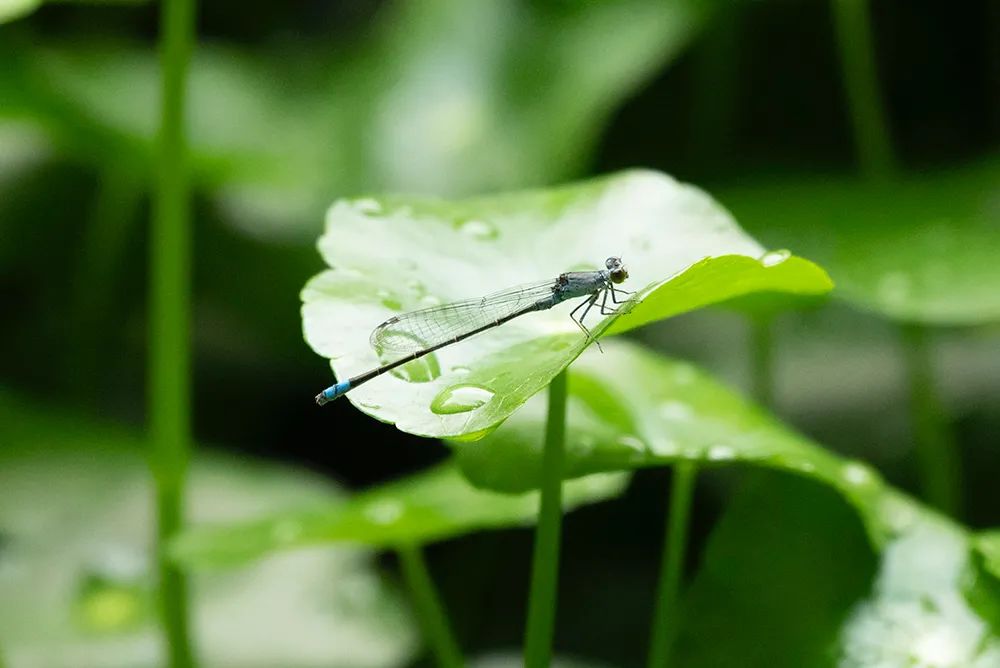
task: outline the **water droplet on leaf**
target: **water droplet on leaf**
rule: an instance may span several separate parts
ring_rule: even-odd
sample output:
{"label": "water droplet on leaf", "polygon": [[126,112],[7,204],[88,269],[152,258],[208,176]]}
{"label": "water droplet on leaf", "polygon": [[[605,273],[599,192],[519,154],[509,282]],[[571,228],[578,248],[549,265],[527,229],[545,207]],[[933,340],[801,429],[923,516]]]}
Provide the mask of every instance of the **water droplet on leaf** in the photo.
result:
{"label": "water droplet on leaf", "polygon": [[146,616],[148,609],[148,592],[143,586],[140,579],[120,580],[92,573],[82,579],[75,600],[75,617],[83,628],[94,633],[117,633],[137,625]]}
{"label": "water droplet on leaf", "polygon": [[365,516],[374,523],[382,525],[387,525],[397,521],[403,514],[404,509],[402,504],[397,501],[388,499],[370,503],[364,510]]}
{"label": "water droplet on leaf", "polygon": [[493,240],[499,236],[499,232],[494,225],[486,221],[478,219],[471,219],[460,223],[459,229],[462,234],[470,238],[482,241]]}
{"label": "water droplet on leaf", "polygon": [[358,211],[366,215],[375,215],[381,213],[382,209],[381,204],[376,200],[372,198],[362,198],[360,199],[354,200],[353,205]]}
{"label": "water droplet on leaf", "polygon": [[859,462],[847,462],[842,469],[842,475],[846,481],[854,485],[863,485],[871,483],[875,480],[875,475],[869,467]]}
{"label": "water droplet on leaf", "polygon": [[779,250],[769,251],[762,256],[759,261],[765,267],[771,267],[780,264],[786,260],[791,256],[791,252],[786,249],[781,249]]}
{"label": "water droplet on leaf", "polygon": [[616,441],[618,445],[634,450],[641,453],[646,451],[646,447],[642,440],[633,435],[624,435],[619,437]]}
{"label": "water droplet on leaf", "polygon": [[736,451],[733,447],[726,445],[715,445],[709,448],[707,458],[711,461],[725,461],[734,459],[736,455]]}
{"label": "water droplet on leaf", "polygon": [[433,413],[445,415],[468,412],[476,409],[488,403],[495,395],[493,391],[481,386],[468,384],[453,386],[445,389],[432,400],[430,408]]}

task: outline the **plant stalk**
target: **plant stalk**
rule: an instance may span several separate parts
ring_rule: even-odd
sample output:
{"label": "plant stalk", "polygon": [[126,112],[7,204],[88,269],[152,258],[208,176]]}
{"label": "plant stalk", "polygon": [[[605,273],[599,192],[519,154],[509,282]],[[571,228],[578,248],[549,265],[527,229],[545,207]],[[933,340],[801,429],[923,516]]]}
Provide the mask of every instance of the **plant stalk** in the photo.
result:
{"label": "plant stalk", "polygon": [[956,441],[949,425],[947,415],[936,389],[934,378],[930,333],[925,326],[917,324],[902,325],[903,344],[909,378],[911,422],[919,476],[925,499],[932,505],[952,517],[959,518],[961,510],[961,470]]}
{"label": "plant stalk", "polygon": [[892,175],[896,170],[887,119],[879,89],[876,62],[870,18],[870,8],[867,0],[831,0],[834,28],[838,44],[838,50],[853,130],[854,141],[862,172],[871,179],[883,179]]}
{"label": "plant stalk", "polygon": [[72,286],[74,293],[71,320],[77,334],[68,350],[70,356],[67,367],[71,381],[83,396],[98,397],[101,393],[101,381],[106,372],[102,353],[106,351],[101,324],[110,317],[118,269],[121,265],[129,235],[134,228],[145,185],[132,167],[107,167],[101,175],[97,193],[87,223],[87,232],[83,242],[76,278]]}
{"label": "plant stalk", "polygon": [[547,668],[551,663],[559,566],[559,557],[562,509],[562,484],[563,480],[567,391],[567,378],[565,369],[553,379],[548,388],[548,411],[543,456],[540,506],[535,538],[531,584],[524,653],[525,668]]}
{"label": "plant stalk", "polygon": [[191,448],[190,425],[190,319],[189,308],[191,249],[190,193],[185,125],[187,75],[194,42],[194,0],[165,0],[161,6],[160,60],[161,64],[161,114],[158,153],[157,185],[154,199],[150,241],[150,293],[149,334],[150,362],[148,390],[151,450],[150,464],[156,488],[159,590],[158,599],[165,636],[168,665],[172,668],[188,668],[194,664],[190,638],[188,589],[185,575],[167,559],[164,546],[181,528],[184,516],[184,498],[187,467]]}
{"label": "plant stalk", "polygon": [[434,655],[438,665],[444,668],[461,668],[464,664],[461,652],[448,621],[447,615],[434,586],[421,551],[420,546],[409,544],[397,547],[397,552],[405,579],[418,617],[418,621],[425,638]]}
{"label": "plant stalk", "polygon": [[750,337],[751,391],[753,397],[760,406],[774,410],[774,318],[770,316],[761,316],[755,315],[750,317]]}
{"label": "plant stalk", "polygon": [[648,668],[665,668],[669,663],[671,647],[678,628],[678,596],[684,568],[684,562],[697,467],[693,462],[681,461],[675,465],[665,532],[665,541],[661,556],[660,571],[648,659]]}

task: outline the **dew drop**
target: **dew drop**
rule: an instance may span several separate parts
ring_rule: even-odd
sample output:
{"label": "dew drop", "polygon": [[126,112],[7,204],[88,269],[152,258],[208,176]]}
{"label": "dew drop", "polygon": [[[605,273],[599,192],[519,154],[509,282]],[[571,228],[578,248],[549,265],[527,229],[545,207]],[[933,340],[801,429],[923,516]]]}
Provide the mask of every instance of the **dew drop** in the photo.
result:
{"label": "dew drop", "polygon": [[646,447],[642,440],[633,435],[623,435],[618,438],[616,442],[619,445],[636,451],[642,453],[646,451]]}
{"label": "dew drop", "polygon": [[494,225],[486,221],[478,219],[471,219],[463,222],[459,225],[459,229],[462,234],[470,238],[482,241],[494,240],[499,237],[499,232]]}
{"label": "dew drop", "polygon": [[734,448],[730,446],[721,444],[712,446],[709,448],[707,456],[708,460],[713,461],[726,461],[734,459],[736,455],[736,452]]}
{"label": "dew drop", "polygon": [[382,212],[382,206],[378,201],[372,198],[361,198],[353,201],[354,208],[366,215],[375,215]]}
{"label": "dew drop", "polygon": [[451,372],[456,375],[463,376],[468,375],[471,371],[470,367],[458,365],[460,366],[455,366],[451,368]]}
{"label": "dew drop", "polygon": [[467,384],[458,385],[447,388],[441,392],[431,401],[430,410],[436,414],[445,415],[464,413],[477,409],[489,402],[496,395],[492,390],[476,385]]}
{"label": "dew drop", "polygon": [[146,613],[148,593],[139,579],[117,579],[101,574],[89,573],[80,580],[74,603],[75,618],[83,628],[92,633],[116,633],[134,626],[142,620]]}
{"label": "dew drop", "polygon": [[668,457],[676,456],[680,451],[680,449],[676,442],[665,438],[655,440],[652,445],[653,452],[659,456]]}
{"label": "dew drop", "polygon": [[660,415],[667,420],[682,420],[689,419],[693,414],[692,408],[687,404],[683,402],[674,400],[669,400],[664,402],[660,406]]}
{"label": "dew drop", "polygon": [[884,522],[894,531],[901,533],[907,530],[917,518],[916,510],[908,503],[896,497],[890,497],[881,504],[879,509],[879,513]]}
{"label": "dew drop", "polygon": [[388,525],[394,523],[403,515],[403,505],[397,501],[388,499],[370,503],[365,508],[363,512],[366,517],[373,522],[380,525]]}
{"label": "dew drop", "polygon": [[781,249],[779,250],[769,251],[762,256],[759,261],[765,267],[771,267],[780,264],[786,260],[791,256],[791,252],[786,249]]}
{"label": "dew drop", "polygon": [[874,481],[875,475],[869,467],[859,462],[848,462],[843,466],[842,473],[843,477],[848,483],[859,486],[868,484]]}

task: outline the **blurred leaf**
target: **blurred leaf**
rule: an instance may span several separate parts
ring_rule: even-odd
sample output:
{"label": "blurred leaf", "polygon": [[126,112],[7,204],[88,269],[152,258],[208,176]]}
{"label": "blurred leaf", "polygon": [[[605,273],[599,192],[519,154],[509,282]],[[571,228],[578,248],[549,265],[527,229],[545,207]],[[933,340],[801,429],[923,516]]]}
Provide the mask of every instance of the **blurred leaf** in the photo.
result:
{"label": "blurred leaf", "polygon": [[70,3],[81,4],[138,4],[147,0],[0,0],[0,24],[12,21],[25,16],[35,11],[45,2],[52,4],[66,4]]}
{"label": "blurred leaf", "polygon": [[[531,3],[518,0],[484,3],[435,0],[417,3],[398,2],[383,11],[370,39],[328,55],[329,45],[296,45],[260,58],[216,46],[199,46],[191,67],[189,120],[196,173],[235,225],[254,235],[305,240],[315,233],[324,205],[339,194],[365,189],[460,194],[550,182],[578,171],[614,107],[672,58],[691,40],[716,3],[693,0],[621,0],[611,3]],[[65,144],[99,162],[130,156],[149,165],[157,115],[157,60],[152,50],[121,44],[76,44],[68,48],[39,47],[17,60],[24,72],[5,88],[22,103],[7,105],[2,114],[42,116]]]}
{"label": "blurred leaf", "polygon": [[42,4],[42,0],[0,0],[0,24],[8,22],[22,17],[34,11]]}
{"label": "blurred leaf", "polygon": [[[469,485],[453,466],[446,464],[401,480],[378,486],[338,503],[313,509],[268,515],[266,520],[191,530],[174,542],[170,553],[180,562],[190,566],[221,565],[259,557],[275,550],[337,542],[351,542],[389,548],[405,544],[436,541],[483,529],[532,524],[537,516],[539,502],[537,493],[507,495],[475,489]],[[568,483],[564,491],[564,508],[569,510],[581,504],[605,500],[621,494],[628,479],[624,474],[601,474]]]}
{"label": "blurred leaf", "polygon": [[862,528],[843,504],[823,489],[805,481],[772,474],[738,496],[714,531],[701,567],[686,597],[676,658],[678,665],[697,667],[897,666],[982,667],[999,665],[1000,640],[969,600],[983,596],[1000,606],[1000,596],[976,566],[966,531],[897,494],[891,501],[899,509],[905,508],[910,521],[874,556],[864,543]]}
{"label": "blurred leaf", "polygon": [[721,192],[719,198],[753,234],[766,243],[792,247],[826,267],[838,286],[833,295],[860,307],[894,319],[940,325],[970,325],[1000,321],[1000,224],[1000,161],[994,160],[948,172],[919,175],[880,185],[845,178],[791,179],[751,182]]}
{"label": "blurred leaf", "polygon": [[[14,667],[158,666],[163,664],[153,602],[155,569],[152,559],[152,491],[142,453],[143,442],[126,430],[32,408],[0,392],[0,607],[0,635],[4,640],[5,659]],[[283,555],[238,572],[200,574],[192,579],[194,623],[199,653],[206,665],[273,666],[394,666],[407,659],[417,647],[414,631],[398,595],[373,574],[368,551],[342,548]],[[342,495],[322,479],[300,472],[214,455],[202,455],[193,463],[187,504],[194,523],[232,521],[266,512],[331,502]]]}
{"label": "blurred leaf", "polygon": [[985,559],[985,566],[992,572],[995,577],[1000,578],[1000,529],[987,532],[982,532],[977,539],[977,544]]}
{"label": "blurred leaf", "polygon": [[[702,191],[655,172],[631,171],[575,185],[453,202],[397,197],[342,200],[331,206],[319,248],[331,268],[312,279],[302,292],[305,337],[315,351],[327,358],[341,380],[379,365],[379,358],[369,344],[369,334],[376,325],[399,312],[483,295],[531,280],[546,280],[568,270],[599,269],[608,255],[621,255],[629,267],[636,304],[626,316],[613,315],[589,325],[596,337],[612,326],[616,332],[759,290],[823,294],[831,284],[820,268],[785,253],[767,255]],[[569,306],[523,316],[504,326],[443,349],[352,391],[348,399],[363,411],[408,432],[428,436],[480,436],[497,425],[565,368],[587,345],[586,338],[568,316]]]}
{"label": "blurred leaf", "polygon": [[[861,462],[845,461],[794,432],[690,364],[674,361],[628,343],[605,341],[603,354],[591,348],[570,368],[565,475],[571,477],[602,471],[616,471],[668,465],[679,460],[695,461],[707,466],[726,465],[739,462],[790,471],[816,480],[839,491],[859,509],[876,541],[891,529],[893,520],[880,515],[878,501],[886,492],[878,474]],[[522,491],[539,486],[546,400],[540,396],[532,400],[489,436],[475,443],[453,443],[460,467],[474,485],[501,491]]]}
{"label": "blurred leaf", "polygon": [[807,480],[779,475],[761,476],[729,502],[724,517],[716,524],[698,571],[683,600],[674,659],[677,665],[694,667],[788,667],[832,665],[832,651],[839,628],[853,604],[865,596],[877,563],[856,514],[836,494]]}

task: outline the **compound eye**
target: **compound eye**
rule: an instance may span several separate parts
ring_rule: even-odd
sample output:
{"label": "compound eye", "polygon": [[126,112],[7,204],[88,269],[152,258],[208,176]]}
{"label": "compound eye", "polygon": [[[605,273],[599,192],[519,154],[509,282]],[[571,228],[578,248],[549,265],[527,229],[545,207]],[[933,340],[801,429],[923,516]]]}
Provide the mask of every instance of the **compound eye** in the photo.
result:
{"label": "compound eye", "polygon": [[617,269],[611,271],[610,278],[613,283],[618,284],[623,283],[628,277],[628,272],[620,264]]}
{"label": "compound eye", "polygon": [[619,265],[620,267],[621,262],[620,258],[614,257],[609,257],[606,261],[606,268],[609,270],[615,270]]}

